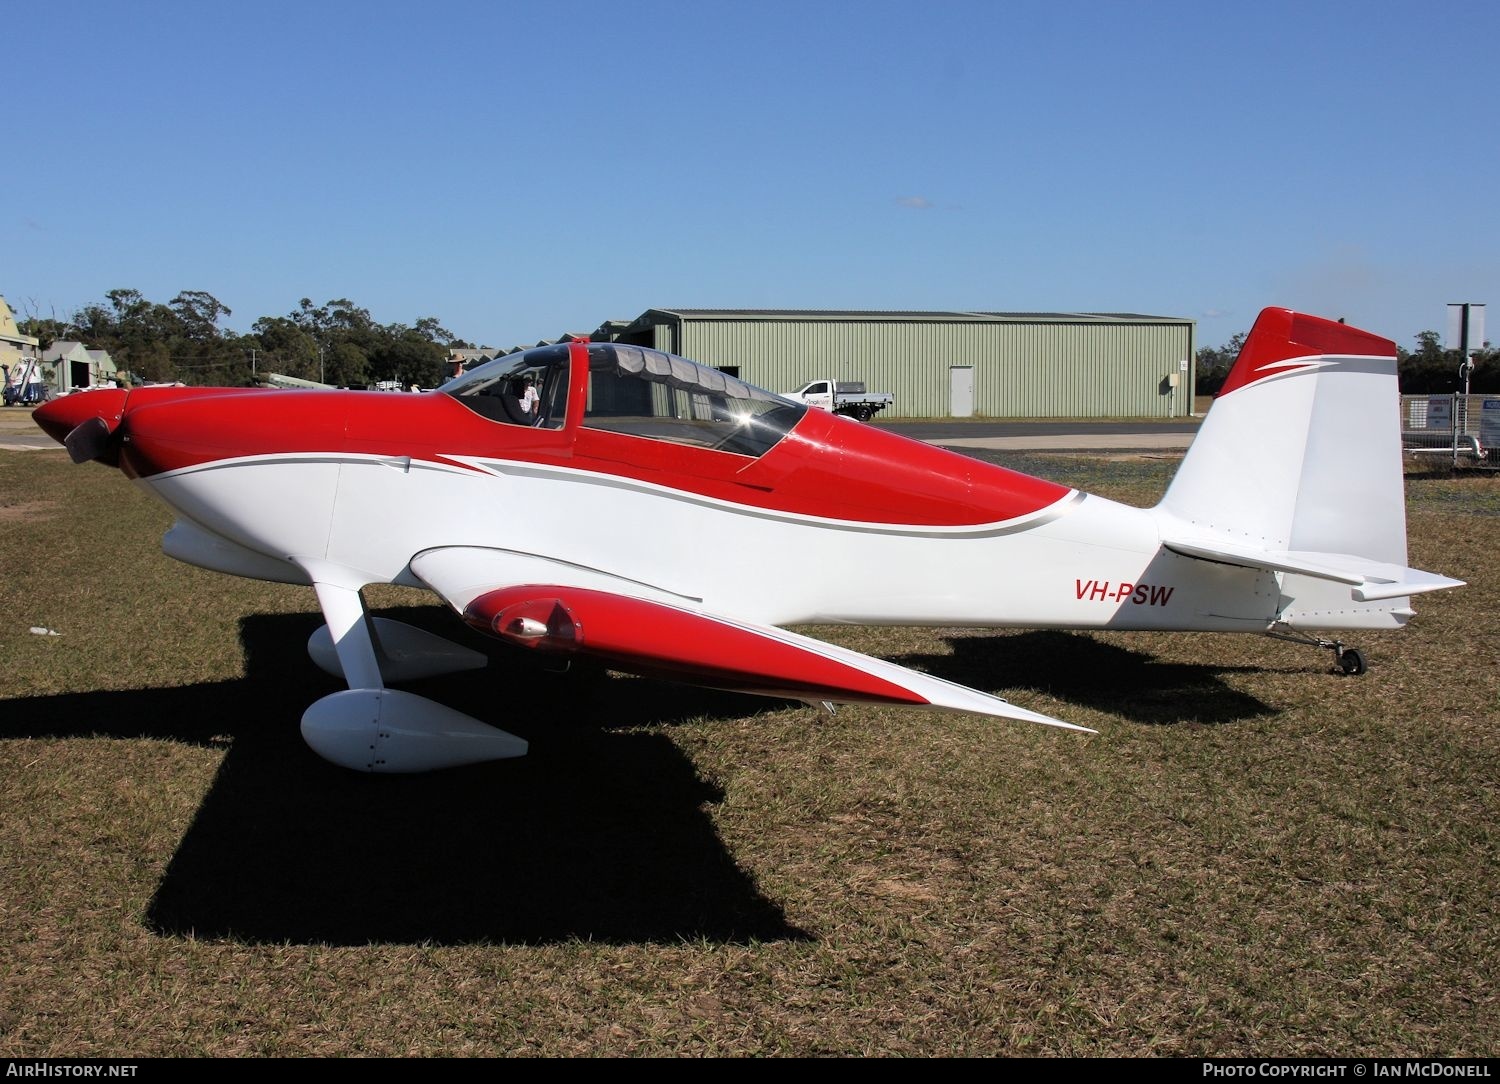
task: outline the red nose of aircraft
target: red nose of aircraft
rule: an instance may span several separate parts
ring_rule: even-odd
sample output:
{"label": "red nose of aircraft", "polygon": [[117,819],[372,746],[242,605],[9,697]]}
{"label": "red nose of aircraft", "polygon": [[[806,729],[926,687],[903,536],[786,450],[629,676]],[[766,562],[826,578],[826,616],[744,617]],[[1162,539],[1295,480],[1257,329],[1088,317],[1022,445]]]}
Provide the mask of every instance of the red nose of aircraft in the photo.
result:
{"label": "red nose of aircraft", "polygon": [[274,454],[341,453],[435,457],[440,448],[483,446],[494,441],[494,424],[444,395],[385,395],[345,391],[285,391],[257,389],[150,386],[126,391],[102,390],[71,395],[36,410],[33,417],[48,434],[66,445],[75,462],[96,461],[121,468],[129,477],[143,478],[226,459]]}
{"label": "red nose of aircraft", "polygon": [[342,411],[330,410],[329,399],[308,400],[284,393],[232,388],[149,387],[132,391],[108,389],[76,393],[38,407],[33,416],[41,428],[65,446],[75,462],[98,461],[123,468],[131,476],[145,475],[231,454],[251,454],[279,449],[292,433],[333,449],[339,446],[342,430]]}
{"label": "red nose of aircraft", "polygon": [[108,437],[118,426],[123,416],[128,392],[122,389],[100,389],[72,394],[46,403],[33,412],[33,418],[44,431],[66,447],[75,463],[105,457],[108,453]]}

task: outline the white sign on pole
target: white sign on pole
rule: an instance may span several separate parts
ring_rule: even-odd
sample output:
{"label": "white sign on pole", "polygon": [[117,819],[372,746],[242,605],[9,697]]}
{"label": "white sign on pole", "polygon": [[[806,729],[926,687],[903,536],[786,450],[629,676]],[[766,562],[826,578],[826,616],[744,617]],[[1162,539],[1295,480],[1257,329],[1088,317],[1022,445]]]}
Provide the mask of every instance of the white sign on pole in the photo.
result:
{"label": "white sign on pole", "polygon": [[1467,349],[1471,351],[1476,351],[1482,348],[1484,343],[1485,305],[1481,303],[1451,303],[1447,306],[1448,312],[1448,323],[1446,345],[1448,349],[1460,350],[1464,348],[1463,335],[1463,317],[1465,309],[1468,309],[1469,320]]}

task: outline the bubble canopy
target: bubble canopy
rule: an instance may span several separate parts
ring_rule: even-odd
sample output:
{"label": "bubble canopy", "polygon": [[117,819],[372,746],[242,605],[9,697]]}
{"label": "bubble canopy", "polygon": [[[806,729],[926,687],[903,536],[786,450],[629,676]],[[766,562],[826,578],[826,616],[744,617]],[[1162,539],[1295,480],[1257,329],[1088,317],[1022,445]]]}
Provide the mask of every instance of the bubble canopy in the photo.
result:
{"label": "bubble canopy", "polygon": [[[611,343],[587,345],[587,370],[575,375],[588,381],[580,425],[584,427],[752,457],[761,456],[783,438],[805,414],[806,408],[723,372],[674,355],[638,346]],[[566,343],[497,358],[448,383],[440,390],[489,419],[505,423],[561,428],[566,420],[571,355]],[[540,394],[534,415],[516,414],[527,378]]]}

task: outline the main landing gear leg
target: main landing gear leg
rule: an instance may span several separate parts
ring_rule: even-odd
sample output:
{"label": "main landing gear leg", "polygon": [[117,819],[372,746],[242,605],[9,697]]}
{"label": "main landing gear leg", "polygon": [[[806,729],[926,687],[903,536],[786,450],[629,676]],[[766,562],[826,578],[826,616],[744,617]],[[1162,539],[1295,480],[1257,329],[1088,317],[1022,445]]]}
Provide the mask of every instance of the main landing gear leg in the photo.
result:
{"label": "main landing gear leg", "polygon": [[525,755],[527,741],[416,694],[384,688],[377,638],[356,584],[343,571],[310,561],[303,565],[313,583],[339,670],[351,687],[314,702],[303,715],[300,731],[311,748],[329,762],[360,772],[418,772]]}
{"label": "main landing gear leg", "polygon": [[1267,636],[1280,640],[1332,650],[1334,654],[1334,664],[1337,671],[1348,676],[1364,675],[1368,669],[1365,657],[1359,649],[1345,646],[1344,642],[1272,629],[1265,632]]}

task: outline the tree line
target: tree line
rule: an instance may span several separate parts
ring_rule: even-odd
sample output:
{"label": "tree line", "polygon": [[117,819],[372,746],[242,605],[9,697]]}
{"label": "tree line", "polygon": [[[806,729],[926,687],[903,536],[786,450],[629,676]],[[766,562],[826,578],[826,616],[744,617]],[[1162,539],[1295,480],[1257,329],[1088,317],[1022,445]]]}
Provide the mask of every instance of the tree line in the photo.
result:
{"label": "tree line", "polygon": [[[231,309],[206,291],[181,291],[167,304],[151,301],[134,289],[109,290],[105,301],[86,305],[64,320],[31,316],[19,322],[23,334],[37,337],[43,350],[58,340],[78,340],[90,348],[108,350],[119,369],[144,380],[202,385],[245,385],[267,371],[342,386],[363,386],[382,380],[432,388],[446,378],[448,349],[474,345],[456,338],[435,316],[422,317],[413,324],[378,324],[367,310],[342,297],[317,306],[306,297],[286,316],[260,316],[245,335],[220,328],[221,321],[232,315]],[[1416,351],[1397,347],[1399,383],[1403,394],[1440,394],[1463,390],[1458,350],[1444,349],[1437,331],[1416,334]],[[1217,394],[1247,336],[1242,331],[1221,346],[1198,349],[1196,395]],[[1500,350],[1487,348],[1476,353],[1470,388],[1477,393],[1500,393]]]}
{"label": "tree line", "polygon": [[233,312],[207,291],[181,291],[168,303],[153,302],[134,289],[109,290],[105,301],[86,305],[65,320],[32,316],[20,322],[22,333],[37,337],[43,350],[58,340],[78,340],[91,349],[108,350],[118,368],[146,381],[222,386],[245,385],[270,372],[342,386],[358,387],[385,380],[431,387],[443,382],[449,348],[473,346],[455,337],[436,317],[423,317],[412,325],[376,323],[369,311],[342,297],[317,306],[306,297],[286,316],[262,316],[245,335],[219,327]]}
{"label": "tree line", "polygon": [[[1399,387],[1402,394],[1448,394],[1465,390],[1459,372],[1460,350],[1443,348],[1440,334],[1435,331],[1422,331],[1415,336],[1417,348],[1414,352],[1397,345]],[[1244,332],[1235,334],[1224,346],[1203,348],[1197,351],[1196,395],[1218,394],[1247,336]],[[1475,363],[1469,386],[1473,393],[1500,393],[1500,349],[1487,347],[1472,354]]]}

